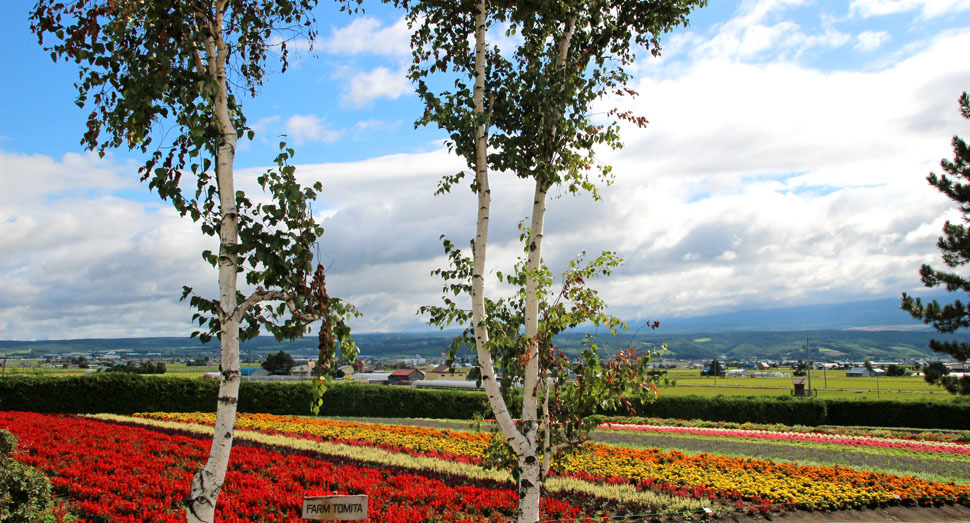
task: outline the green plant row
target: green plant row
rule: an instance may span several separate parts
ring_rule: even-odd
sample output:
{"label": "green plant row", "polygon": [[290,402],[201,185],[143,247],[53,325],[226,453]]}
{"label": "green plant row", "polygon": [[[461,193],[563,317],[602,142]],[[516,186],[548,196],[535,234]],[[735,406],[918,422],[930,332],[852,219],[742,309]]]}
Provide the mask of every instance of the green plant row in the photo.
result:
{"label": "green plant row", "polygon": [[[929,429],[970,429],[970,403],[915,402],[751,397],[731,397],[663,396],[654,403],[635,405],[636,415],[645,417],[769,424],[816,426],[820,425],[898,427]],[[187,412],[213,410],[216,403],[218,384],[216,380],[175,378],[126,374],[92,376],[52,377],[17,376],[0,379],[0,410],[19,410],[50,413],[107,413],[126,414],[149,411]],[[338,383],[327,389],[320,415],[349,416],[469,419],[487,413],[487,400],[482,392],[423,390],[401,387]],[[309,414],[313,392],[310,382],[288,383],[243,381],[238,404],[240,412],[304,415]],[[605,415],[624,415],[628,412],[604,412]]]}

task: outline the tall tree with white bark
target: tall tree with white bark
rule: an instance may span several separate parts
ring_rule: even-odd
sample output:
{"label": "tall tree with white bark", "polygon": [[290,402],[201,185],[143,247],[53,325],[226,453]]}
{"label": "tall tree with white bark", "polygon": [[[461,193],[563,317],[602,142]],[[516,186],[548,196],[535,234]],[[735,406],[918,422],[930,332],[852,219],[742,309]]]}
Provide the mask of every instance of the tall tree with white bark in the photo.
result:
{"label": "tall tree with white bark", "polygon": [[[306,335],[311,322],[323,320],[319,335],[321,358],[326,360],[339,347],[354,352],[344,320],[357,312],[348,304],[327,296],[322,266],[314,267],[314,247],[323,230],[313,219],[310,205],[322,186],[300,187],[289,161],[294,152],[282,143],[276,166],[257,180],[269,198],[256,204],[235,187],[233,168],[238,139],[254,133],[246,125],[239,93],[256,96],[267,73],[268,60],[276,54],[285,72],[287,61],[286,41],[299,34],[313,39],[313,10],[318,0],[75,0],[39,0],[30,14],[31,27],[54,60],[65,59],[79,66],[77,105],[92,108],[81,144],[103,155],[109,149],[125,147],[149,155],[139,172],[141,179],[182,214],[199,223],[204,234],[218,238],[218,252],[205,251],[201,255],[218,270],[218,299],[203,298],[186,287],[183,294],[197,311],[194,317],[206,331],[193,333],[206,341],[216,336],[221,344],[220,383],[213,442],[207,463],[193,478],[186,514],[187,520],[212,522],[231,452],[240,379],[239,343],[257,335],[263,327],[281,339]],[[247,295],[239,291],[239,277],[243,274],[251,292]],[[344,0],[340,8],[354,10],[359,2]]]}
{"label": "tall tree with white bark", "polygon": [[[591,114],[593,104],[610,95],[635,95],[625,86],[630,77],[624,68],[634,61],[639,50],[659,54],[659,36],[686,21],[691,10],[706,4],[706,0],[468,0],[456,3],[439,0],[397,0],[409,13],[414,61],[409,74],[427,108],[419,124],[435,124],[450,133],[449,147],[465,159],[473,176],[471,187],[477,196],[477,231],[472,245],[471,320],[482,379],[493,413],[518,460],[519,522],[538,521],[540,480],[542,475],[539,411],[540,381],[540,313],[543,233],[549,189],[560,185],[573,194],[586,191],[599,198],[595,180],[611,183],[610,167],[595,161],[597,147],[620,148],[619,119],[645,126],[645,118],[614,109],[595,119]],[[523,338],[527,346],[522,357],[524,390],[520,420],[517,425],[503,400],[495,377],[485,287],[486,261],[491,198],[489,170],[507,171],[534,184],[531,219],[526,238],[527,259],[524,268]],[[486,40],[489,29],[505,32],[506,40],[515,42],[515,49],[507,52]],[[466,175],[462,172],[442,179],[439,192],[447,192]]]}

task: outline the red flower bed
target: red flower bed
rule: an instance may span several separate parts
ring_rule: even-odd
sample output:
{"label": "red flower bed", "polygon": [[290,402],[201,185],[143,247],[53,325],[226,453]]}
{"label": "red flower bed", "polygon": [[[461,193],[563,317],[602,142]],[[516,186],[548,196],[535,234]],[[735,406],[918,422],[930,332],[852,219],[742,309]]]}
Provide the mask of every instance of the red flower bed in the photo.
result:
{"label": "red flower bed", "polygon": [[[17,459],[48,474],[58,495],[70,498],[73,509],[85,520],[101,522],[182,522],[183,501],[193,474],[204,462],[210,442],[141,428],[74,417],[18,412],[0,412],[0,426],[21,437]],[[225,522],[275,521],[302,522],[300,515],[303,497],[332,493],[369,495],[369,521],[394,522],[445,521],[466,522],[505,521],[515,513],[517,498],[512,489],[492,489],[473,486],[449,486],[441,481],[414,474],[392,474],[376,468],[340,465],[306,455],[285,455],[272,450],[237,445],[233,450],[223,491],[219,499],[217,520]],[[543,499],[543,519],[584,519],[581,510],[562,500]]]}

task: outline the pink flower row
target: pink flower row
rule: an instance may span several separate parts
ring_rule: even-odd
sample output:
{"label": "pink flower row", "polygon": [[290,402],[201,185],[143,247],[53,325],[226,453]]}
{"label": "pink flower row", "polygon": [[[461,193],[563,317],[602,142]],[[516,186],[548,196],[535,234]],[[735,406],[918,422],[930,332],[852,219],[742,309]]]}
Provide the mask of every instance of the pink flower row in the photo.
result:
{"label": "pink flower row", "polygon": [[871,436],[857,436],[817,433],[787,432],[781,432],[758,430],[683,427],[652,425],[633,425],[608,423],[597,427],[601,429],[704,435],[712,436],[739,437],[778,440],[792,440],[825,443],[831,443],[852,446],[864,446],[901,449],[917,451],[949,453],[956,454],[970,454],[970,446],[947,442],[927,442],[894,438],[890,438]]}

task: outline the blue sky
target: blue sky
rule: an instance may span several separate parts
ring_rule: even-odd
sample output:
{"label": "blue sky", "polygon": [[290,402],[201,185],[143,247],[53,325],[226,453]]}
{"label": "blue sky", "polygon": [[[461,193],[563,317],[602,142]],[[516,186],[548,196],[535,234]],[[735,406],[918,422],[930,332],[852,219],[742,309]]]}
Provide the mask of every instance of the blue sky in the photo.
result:
{"label": "blue sky", "polygon": [[[847,2],[754,0],[717,2],[692,14],[690,26],[663,37],[664,55],[637,61],[633,86],[641,96],[620,102],[651,120],[647,129],[623,129],[624,150],[599,152],[600,158],[615,166],[616,184],[604,190],[604,202],[562,196],[549,205],[546,261],[555,272],[579,251],[616,250],[627,261],[622,271],[599,286],[616,313],[629,318],[663,318],[744,309],[886,297],[920,288],[916,271],[921,263],[939,263],[934,241],[953,207],[923,180],[950,152],[951,135],[970,136],[970,123],[958,117],[956,98],[970,87],[970,0],[854,0]],[[214,294],[215,276],[198,255],[210,242],[136,182],[138,155],[118,150],[101,160],[79,148],[86,112],[74,105],[76,69],[69,63],[53,63],[28,30],[26,16],[32,3],[12,0],[0,10],[0,134],[0,339],[183,335],[191,330],[189,308],[176,300],[183,283]],[[423,329],[416,307],[436,302],[440,285],[428,272],[443,263],[438,236],[443,233],[462,246],[475,232],[471,195],[432,196],[438,179],[463,165],[442,148],[442,132],[412,126],[422,108],[403,75],[409,57],[407,29],[398,11],[370,2],[365,15],[347,16],[324,1],[317,13],[319,34],[313,54],[298,52],[286,73],[269,76],[260,95],[243,106],[257,138],[241,147],[236,164],[241,187],[255,191],[254,176],[272,162],[281,133],[295,148],[300,180],[323,182],[325,189],[317,208],[327,231],[322,247],[332,293],[356,303],[366,314],[355,327],[366,332]],[[502,173],[495,174],[491,267],[506,271],[519,251],[515,224],[528,214],[529,188]]]}

